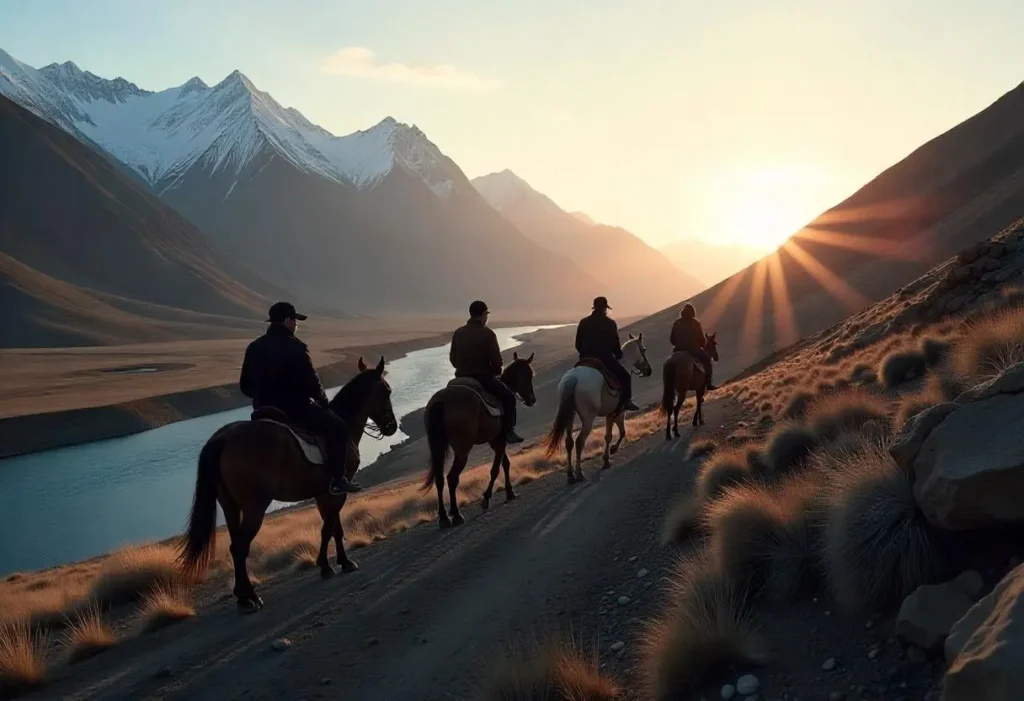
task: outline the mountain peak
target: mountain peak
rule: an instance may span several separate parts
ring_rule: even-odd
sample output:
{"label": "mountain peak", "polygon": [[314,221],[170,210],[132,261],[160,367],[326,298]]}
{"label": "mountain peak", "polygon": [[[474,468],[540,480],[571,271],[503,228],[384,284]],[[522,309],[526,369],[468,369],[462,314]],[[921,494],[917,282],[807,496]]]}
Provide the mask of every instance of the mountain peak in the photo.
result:
{"label": "mountain peak", "polygon": [[217,85],[214,89],[241,89],[250,92],[258,92],[255,86],[250,79],[239,70],[235,69]]}
{"label": "mountain peak", "polygon": [[209,88],[209,87],[203,80],[196,76],[188,80],[182,87],[182,91],[205,90]]}

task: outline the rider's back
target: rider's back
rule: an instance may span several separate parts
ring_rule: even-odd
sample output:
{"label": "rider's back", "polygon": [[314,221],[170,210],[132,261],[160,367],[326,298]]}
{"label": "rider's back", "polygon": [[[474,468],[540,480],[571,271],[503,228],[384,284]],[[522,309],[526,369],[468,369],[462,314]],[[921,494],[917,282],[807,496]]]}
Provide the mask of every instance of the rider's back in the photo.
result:
{"label": "rider's back", "polygon": [[676,319],[671,330],[670,341],[674,350],[685,350],[702,349],[705,345],[705,337],[700,322],[695,318],[681,317]]}
{"label": "rider's back", "polygon": [[[240,383],[242,392],[253,399],[253,408],[272,406],[280,409],[291,415],[305,408],[322,389],[311,363],[307,346],[292,334],[272,326],[267,333],[250,343],[246,351]],[[315,381],[317,387],[312,386]]]}
{"label": "rider's back", "polygon": [[619,358],[623,354],[619,343],[617,325],[613,319],[601,314],[592,314],[581,319],[578,325],[575,347],[581,357],[606,358]]}
{"label": "rider's back", "polygon": [[496,335],[493,330],[482,323],[471,320],[454,332],[450,353],[450,361],[455,370],[455,377],[495,376],[501,373],[503,363]]}

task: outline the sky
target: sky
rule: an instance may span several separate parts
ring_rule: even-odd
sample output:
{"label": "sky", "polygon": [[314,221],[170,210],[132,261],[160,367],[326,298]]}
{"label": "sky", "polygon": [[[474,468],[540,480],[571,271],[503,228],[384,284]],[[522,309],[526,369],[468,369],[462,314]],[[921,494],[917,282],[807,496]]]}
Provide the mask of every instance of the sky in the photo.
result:
{"label": "sky", "polygon": [[1024,3],[1019,0],[818,0],[715,0],[522,0],[486,3],[479,0],[288,0],[175,0],[0,0],[0,48],[34,67],[69,60],[103,77],[121,76],[151,91],[178,85],[195,75],[213,85],[237,68],[277,100],[338,135],[368,128],[387,116],[418,126],[471,177],[509,168],[569,211],[582,211],[601,222],[623,226],[657,247],[693,237],[713,243],[739,242],[768,249],[924,142],[984,108],[1024,80]]}

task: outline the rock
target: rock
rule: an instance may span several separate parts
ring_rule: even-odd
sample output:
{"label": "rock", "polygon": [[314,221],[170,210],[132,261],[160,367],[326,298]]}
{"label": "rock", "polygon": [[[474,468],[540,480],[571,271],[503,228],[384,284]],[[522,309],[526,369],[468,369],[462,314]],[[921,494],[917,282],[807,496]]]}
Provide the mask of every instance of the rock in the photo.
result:
{"label": "rock", "polygon": [[624,649],[625,645],[624,641],[618,641],[610,646],[610,652],[618,652]]}
{"label": "rock", "polygon": [[954,624],[964,616],[973,604],[973,599],[958,580],[952,580],[941,584],[920,586],[903,601],[896,619],[895,631],[898,638],[926,650],[940,649]]}
{"label": "rock", "polygon": [[1008,251],[1008,247],[1004,244],[1000,242],[991,242],[988,246],[987,255],[997,259],[1005,256]]}
{"label": "rock", "polygon": [[637,561],[638,560],[638,556],[631,556],[628,560],[629,563],[632,563]]}
{"label": "rock", "polygon": [[994,280],[999,283],[1006,282],[1015,275],[1015,271],[1011,270],[1001,270],[996,272],[994,276]]}
{"label": "rock", "polygon": [[901,468],[908,469],[912,466],[925,441],[934,428],[940,424],[948,416],[960,407],[954,403],[943,403],[925,410],[910,418],[898,431],[889,450],[890,454]]}
{"label": "rock", "polygon": [[748,673],[747,675],[742,676],[737,680],[736,689],[738,693],[744,696],[749,696],[757,692],[759,688],[759,681],[757,677]]}
{"label": "rock", "polygon": [[648,576],[649,572],[649,570],[645,568],[643,568],[638,571],[637,576],[639,578],[644,578]]}
{"label": "rock", "polygon": [[915,500],[929,522],[934,526],[950,530],[966,530],[1024,522],[1024,464],[1024,444],[1019,437],[1024,434],[1024,395],[1000,395],[968,404],[951,413],[931,431],[913,462]]}
{"label": "rock", "polygon": [[869,659],[873,660],[877,658],[879,654],[879,650],[876,648],[872,648],[868,653],[868,659]]}
{"label": "rock", "polygon": [[977,261],[974,265],[985,272],[992,272],[1000,269],[1001,265],[998,259],[989,256],[985,256]]}
{"label": "rock", "polygon": [[734,698],[737,694],[737,690],[735,686],[730,684],[725,684],[721,689],[721,698],[727,701]]}
{"label": "rock", "polygon": [[950,299],[944,304],[943,309],[944,312],[950,314],[955,313],[961,310],[972,302],[974,298],[974,296],[970,294],[965,294],[963,295],[959,295]]}
{"label": "rock", "polygon": [[1024,613],[1024,566],[1018,566],[999,583],[991,593],[980,600],[954,627],[946,643],[945,653],[950,665],[944,683],[943,701],[973,701],[977,699],[996,701],[1019,699],[1024,688]]}
{"label": "rock", "polygon": [[271,649],[279,652],[284,651],[290,648],[292,644],[290,640],[286,638],[280,638],[272,641],[271,644]]}
{"label": "rock", "polygon": [[829,658],[822,664],[821,669],[824,671],[833,671],[836,667],[837,663],[835,658]]}
{"label": "rock", "polygon": [[623,606],[627,605],[631,603],[631,598],[625,595],[621,595],[617,600],[619,605]]}
{"label": "rock", "polygon": [[953,402],[959,405],[964,405],[1004,394],[1016,394],[1024,392],[1024,363],[1018,363],[1005,371],[995,378],[961,394]]}
{"label": "rock", "polygon": [[976,246],[963,250],[957,256],[957,261],[963,265],[969,264],[977,260],[981,254],[981,246]]}

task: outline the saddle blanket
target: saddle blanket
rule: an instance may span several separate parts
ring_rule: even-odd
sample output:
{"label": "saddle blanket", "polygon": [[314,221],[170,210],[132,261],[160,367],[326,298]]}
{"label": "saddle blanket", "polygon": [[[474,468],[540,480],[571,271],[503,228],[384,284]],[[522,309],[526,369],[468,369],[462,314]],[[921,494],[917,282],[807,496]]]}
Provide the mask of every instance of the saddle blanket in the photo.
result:
{"label": "saddle blanket", "polygon": [[486,392],[478,381],[472,378],[467,378],[455,378],[450,381],[447,386],[449,388],[463,389],[474,393],[480,398],[490,416],[497,418],[502,416],[503,412],[502,407],[494,396]]}
{"label": "saddle blanket", "polygon": [[272,419],[262,418],[256,420],[265,421],[279,425],[287,429],[302,451],[306,460],[313,465],[325,465],[324,454],[321,445],[308,435],[297,431],[292,427],[287,424]]}

